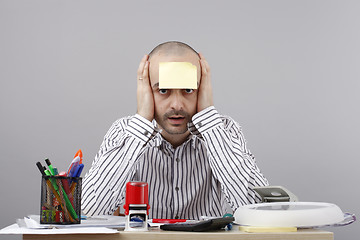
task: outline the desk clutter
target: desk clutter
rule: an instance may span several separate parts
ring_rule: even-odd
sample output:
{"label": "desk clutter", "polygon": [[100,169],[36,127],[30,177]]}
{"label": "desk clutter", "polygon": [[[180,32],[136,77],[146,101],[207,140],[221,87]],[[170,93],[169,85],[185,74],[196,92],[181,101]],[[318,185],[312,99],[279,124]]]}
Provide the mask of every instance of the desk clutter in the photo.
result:
{"label": "desk clutter", "polygon": [[81,204],[81,194],[82,182],[80,177],[72,177],[50,176],[42,176],[41,193],[41,224],[80,224]]}
{"label": "desk clutter", "polygon": [[321,228],[331,226],[344,226],[352,223],[357,220],[354,214],[344,213],[342,211],[337,205],[329,203],[317,202],[267,202],[269,203],[264,203],[245,205],[238,208],[234,213],[235,223],[241,226],[240,229],[247,232],[289,232],[296,231],[296,229]]}
{"label": "desk clutter", "polygon": [[241,206],[234,212],[235,222],[236,224],[240,225],[240,230],[247,232],[294,232],[298,229],[319,228],[331,226],[344,226],[352,223],[356,221],[355,214],[345,213],[335,204],[319,202],[299,202],[297,196],[282,186],[267,186],[265,187],[254,187],[254,189],[262,199],[261,203],[252,204]]}
{"label": "desk clutter", "polygon": [[280,186],[271,186],[254,188],[261,198],[263,203],[252,204],[239,207],[234,213],[234,216],[227,214],[222,218],[209,216],[203,216],[201,220],[185,219],[148,219],[148,212],[150,207],[148,197],[148,182],[128,182],[126,186],[125,213],[125,217],[113,216],[81,216],[81,198],[82,180],[80,176],[84,166],[82,162],[82,153],[80,149],[75,155],[66,172],[58,172],[57,168],[53,166],[49,159],[45,159],[46,167],[39,162],[35,163],[42,174],[40,208],[40,215],[32,215],[19,220],[14,224],[4,229],[0,230],[0,234],[64,234],[68,233],[87,234],[92,232],[97,233],[117,233],[121,230],[137,232],[142,231],[155,232],[159,230],[174,231],[188,231],[192,232],[213,231],[219,231],[226,232],[231,231],[260,233],[300,232],[304,234],[303,228],[320,228],[326,226],[342,226],[356,222],[355,215],[344,213],[336,205],[327,203],[311,203],[299,202],[296,196],[286,189]]}
{"label": "desk clutter", "polygon": [[40,208],[40,224],[80,224],[81,220],[80,213],[81,215],[81,201],[82,179],[80,176],[84,166],[82,163],[82,152],[80,149],[75,155],[66,172],[58,172],[57,168],[53,166],[49,159],[46,159],[45,162],[48,167],[48,169],[39,162],[35,163],[42,174]]}
{"label": "desk clutter", "polygon": [[[126,196],[125,203],[124,207],[126,220],[125,231],[148,231],[148,219],[149,211],[150,207],[148,197],[148,182],[133,181],[126,184]],[[143,223],[138,226],[134,226],[130,224],[133,222]]]}

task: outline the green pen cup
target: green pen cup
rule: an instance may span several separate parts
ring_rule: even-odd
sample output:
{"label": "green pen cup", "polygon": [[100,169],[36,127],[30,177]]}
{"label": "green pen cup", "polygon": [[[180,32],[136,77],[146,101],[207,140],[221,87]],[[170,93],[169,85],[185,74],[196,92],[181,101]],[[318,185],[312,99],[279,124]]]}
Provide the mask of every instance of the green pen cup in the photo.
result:
{"label": "green pen cup", "polygon": [[81,201],[82,179],[81,177],[72,177],[50,176],[42,176],[41,187],[40,224],[80,224],[81,220]]}

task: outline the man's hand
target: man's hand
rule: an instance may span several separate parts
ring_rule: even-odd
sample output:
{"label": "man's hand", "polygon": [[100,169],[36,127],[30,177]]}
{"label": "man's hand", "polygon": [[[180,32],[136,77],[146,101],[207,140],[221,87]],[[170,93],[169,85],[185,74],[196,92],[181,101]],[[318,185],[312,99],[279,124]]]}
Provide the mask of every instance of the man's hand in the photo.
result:
{"label": "man's hand", "polygon": [[137,71],[137,113],[143,117],[151,121],[154,119],[154,99],[150,82],[149,75],[149,66],[148,55],[145,55],[142,59],[140,63],[139,67]]}
{"label": "man's hand", "polygon": [[200,85],[198,89],[197,112],[199,112],[210,106],[213,106],[213,99],[211,81],[210,72],[210,68],[208,63],[205,59],[203,55],[199,53],[200,58],[201,72],[201,76]]}

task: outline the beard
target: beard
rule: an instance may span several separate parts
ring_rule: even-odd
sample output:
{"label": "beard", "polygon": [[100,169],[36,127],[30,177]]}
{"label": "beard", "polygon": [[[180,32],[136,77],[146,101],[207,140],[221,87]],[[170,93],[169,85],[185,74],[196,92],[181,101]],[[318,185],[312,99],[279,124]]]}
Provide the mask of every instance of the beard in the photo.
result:
{"label": "beard", "polygon": [[[188,130],[187,123],[191,121],[191,117],[190,114],[182,110],[172,110],[162,115],[164,116],[159,116],[159,115],[155,113],[155,119],[158,125],[165,131],[169,134],[183,134],[187,132]],[[186,124],[180,125],[171,125],[168,121],[169,117],[174,116],[174,115],[178,116],[182,116],[184,119]]]}

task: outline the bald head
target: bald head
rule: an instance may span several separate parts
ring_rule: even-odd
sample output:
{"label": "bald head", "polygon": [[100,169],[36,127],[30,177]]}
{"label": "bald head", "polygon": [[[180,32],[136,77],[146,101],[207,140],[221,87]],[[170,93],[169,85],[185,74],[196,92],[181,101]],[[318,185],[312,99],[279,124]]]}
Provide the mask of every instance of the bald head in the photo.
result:
{"label": "bald head", "polygon": [[149,74],[151,86],[155,86],[159,84],[159,62],[190,62],[191,64],[196,66],[197,70],[197,81],[199,84],[201,74],[200,61],[199,63],[200,58],[199,54],[191,47],[184,43],[175,41],[166,42],[161,44],[156,47],[149,53],[149,57],[148,61],[150,62],[149,69]]}
{"label": "bald head", "polygon": [[149,60],[154,56],[158,55],[169,56],[171,55],[176,56],[182,56],[186,54],[191,53],[196,54],[198,57],[198,53],[190,46],[182,42],[174,41],[169,41],[160,44],[153,49],[149,54]]}

